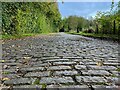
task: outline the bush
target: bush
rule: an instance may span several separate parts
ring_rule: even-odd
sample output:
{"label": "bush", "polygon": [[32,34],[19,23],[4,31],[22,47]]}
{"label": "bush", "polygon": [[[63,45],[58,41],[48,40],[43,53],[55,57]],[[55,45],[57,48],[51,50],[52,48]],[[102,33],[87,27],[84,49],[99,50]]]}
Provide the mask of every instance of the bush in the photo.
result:
{"label": "bush", "polygon": [[[14,2],[16,3],[11,2],[7,2],[7,3],[2,2],[2,34],[12,35],[16,35],[20,34],[21,35],[25,33],[44,33],[57,32],[58,28],[57,29],[59,22],[60,18],[60,14],[56,3],[49,3],[45,2],[43,3],[39,2],[35,3],[29,2],[24,3],[20,2]],[[49,12],[50,14],[47,13]]]}

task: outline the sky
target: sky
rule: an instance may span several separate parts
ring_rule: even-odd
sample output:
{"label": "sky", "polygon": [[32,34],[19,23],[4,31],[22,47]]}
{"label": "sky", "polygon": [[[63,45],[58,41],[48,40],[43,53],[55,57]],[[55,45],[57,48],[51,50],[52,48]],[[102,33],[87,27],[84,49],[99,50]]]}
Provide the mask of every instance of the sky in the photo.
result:
{"label": "sky", "polygon": [[58,4],[59,10],[63,18],[66,17],[71,16],[69,15],[74,15],[81,16],[87,18],[92,17],[90,16],[94,17],[96,15],[97,11],[109,11],[111,6],[111,2],[64,2],[63,5],[60,1]]}

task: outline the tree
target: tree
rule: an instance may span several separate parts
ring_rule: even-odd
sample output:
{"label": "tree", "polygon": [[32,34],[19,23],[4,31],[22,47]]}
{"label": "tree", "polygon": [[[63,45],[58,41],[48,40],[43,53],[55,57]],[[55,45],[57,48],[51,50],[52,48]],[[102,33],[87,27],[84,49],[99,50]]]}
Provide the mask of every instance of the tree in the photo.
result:
{"label": "tree", "polygon": [[66,21],[67,25],[68,25],[68,29],[71,30],[76,31],[78,34],[78,32],[83,30],[81,29],[87,26],[86,24],[88,23],[86,23],[87,21],[85,18],[76,16],[69,16]]}
{"label": "tree", "polygon": [[3,34],[11,34],[11,35],[27,33],[42,33],[57,32],[60,27],[59,27],[61,19],[61,17],[60,13],[58,9],[58,6],[56,2],[36,2],[38,3],[34,2],[28,2],[24,3],[22,2],[18,2],[12,3],[14,2],[8,2],[6,3],[2,2],[2,10],[3,8],[2,17],[2,30]]}

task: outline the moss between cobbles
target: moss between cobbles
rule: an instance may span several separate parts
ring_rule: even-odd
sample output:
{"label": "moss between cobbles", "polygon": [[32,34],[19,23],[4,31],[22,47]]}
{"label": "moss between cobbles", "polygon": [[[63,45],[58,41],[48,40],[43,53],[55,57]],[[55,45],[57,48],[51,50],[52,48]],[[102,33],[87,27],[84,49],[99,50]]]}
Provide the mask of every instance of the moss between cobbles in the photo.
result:
{"label": "moss between cobbles", "polygon": [[10,74],[10,72],[8,71],[3,71],[2,74]]}
{"label": "moss between cobbles", "polygon": [[47,85],[45,84],[41,84],[42,86],[42,90],[46,90]]}
{"label": "moss between cobbles", "polygon": [[40,85],[40,80],[38,79],[36,79],[33,84],[34,85]]}
{"label": "moss between cobbles", "polygon": [[42,89],[40,90],[46,90],[47,85],[42,83],[43,84],[40,83],[40,79],[36,79],[33,83],[33,85],[38,85],[42,85]]}
{"label": "moss between cobbles", "polygon": [[120,68],[116,68],[118,69],[115,71],[119,71],[120,73]]}
{"label": "moss between cobbles", "polygon": [[112,74],[111,77],[118,77],[114,74]]}

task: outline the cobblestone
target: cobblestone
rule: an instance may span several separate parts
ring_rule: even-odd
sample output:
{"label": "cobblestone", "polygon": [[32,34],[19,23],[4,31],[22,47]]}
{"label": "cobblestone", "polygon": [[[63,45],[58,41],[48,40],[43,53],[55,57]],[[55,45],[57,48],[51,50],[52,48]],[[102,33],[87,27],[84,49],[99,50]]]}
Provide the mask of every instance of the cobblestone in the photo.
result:
{"label": "cobblestone", "polygon": [[45,71],[47,72],[30,72],[25,75],[25,77],[38,77],[49,76],[50,75],[50,71]]}
{"label": "cobblestone", "polygon": [[55,83],[59,84],[60,83],[65,84],[70,83],[74,83],[73,79],[70,77],[52,77],[54,78],[48,77],[43,77],[42,79],[41,77],[40,83],[47,84],[57,84]]}
{"label": "cobblestone", "polygon": [[[58,33],[58,34],[51,36],[53,35],[46,35],[21,39],[13,40],[6,40],[2,46],[3,55],[2,58],[2,64],[3,68],[2,73],[2,78],[0,82],[2,83],[4,87],[6,87],[13,86],[13,90],[17,90],[17,88],[30,88],[40,88],[44,86],[45,87],[49,89],[52,88],[59,88],[60,90],[66,88],[70,89],[77,88],[80,90],[101,90],[106,89],[109,87],[111,89],[120,85],[119,80],[120,73],[119,72],[119,65],[120,61],[118,59],[118,43],[116,42],[104,40],[89,38],[81,36],[62,33]],[[99,63],[97,62],[101,62],[101,64]],[[102,89],[98,88],[102,87]],[[15,49],[18,48],[18,50]],[[32,83],[35,82],[34,84]]]}
{"label": "cobblestone", "polygon": [[75,68],[79,70],[87,70],[86,66],[84,65],[76,65]]}
{"label": "cobblestone", "polygon": [[90,70],[86,71],[81,71],[83,75],[97,75],[102,76],[107,75],[107,76],[111,75],[108,71],[102,70]]}
{"label": "cobblestone", "polygon": [[53,70],[51,71],[56,70],[70,70],[72,68],[69,66],[52,66],[47,69],[49,70]]}
{"label": "cobblestone", "polygon": [[69,61],[69,59],[55,59],[53,60],[47,60],[44,62],[51,62],[62,61]]}
{"label": "cobblestone", "polygon": [[79,73],[76,71],[70,71],[64,70],[66,71],[54,71],[56,72],[52,75],[72,75],[70,76],[74,75],[77,75]]}
{"label": "cobblestone", "polygon": [[75,62],[55,62],[52,64],[57,65],[73,65],[77,63]]}
{"label": "cobblestone", "polygon": [[80,84],[81,82],[85,83],[83,82],[88,83],[99,83],[97,84],[102,83],[106,83],[107,81],[107,80],[103,78],[105,77],[92,76],[94,77],[88,76],[76,76],[76,79]]}
{"label": "cobblestone", "polygon": [[117,68],[113,66],[99,66],[95,65],[97,66],[93,65],[89,65],[89,69],[90,68],[94,70],[96,69],[97,70],[116,70]]}
{"label": "cobblestone", "polygon": [[55,85],[57,86],[53,85],[49,85],[47,86],[48,90],[59,90],[57,89],[62,90],[74,90],[72,89],[79,90],[92,90],[86,85],[70,85],[66,86],[62,85],[64,86]]}
{"label": "cobblestone", "polygon": [[31,84],[32,80],[28,78],[15,78],[17,79],[12,79],[8,81],[3,82],[7,85],[18,85]]}
{"label": "cobblestone", "polygon": [[21,71],[28,71],[26,72],[31,71],[43,71],[44,69],[44,67],[32,67],[30,68],[22,68]]}

